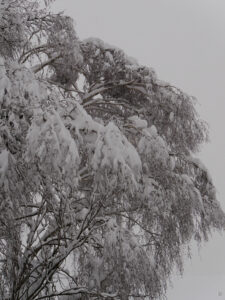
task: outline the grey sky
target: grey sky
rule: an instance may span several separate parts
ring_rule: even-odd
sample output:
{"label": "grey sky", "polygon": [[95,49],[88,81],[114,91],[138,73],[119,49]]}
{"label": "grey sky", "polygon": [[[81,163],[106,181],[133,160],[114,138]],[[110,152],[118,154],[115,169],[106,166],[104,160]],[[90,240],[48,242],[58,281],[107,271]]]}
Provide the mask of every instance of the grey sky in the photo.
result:
{"label": "grey sky", "polygon": [[[225,0],[109,0],[57,0],[54,5],[56,11],[63,10],[75,19],[78,36],[82,39],[92,36],[99,37],[110,44],[120,47],[129,55],[137,58],[140,63],[153,67],[156,71],[160,79],[167,81],[181,88],[188,93],[197,97],[199,104],[197,108],[200,114],[210,124],[210,143],[203,147],[200,156],[210,171],[218,192],[218,198],[225,210],[225,182],[224,178],[225,166],[225,139],[224,135],[225,123]],[[169,300],[225,300],[225,236],[214,235],[213,239],[203,247],[200,258],[195,249],[192,262],[187,262],[183,279],[174,278],[174,288],[169,291]]]}

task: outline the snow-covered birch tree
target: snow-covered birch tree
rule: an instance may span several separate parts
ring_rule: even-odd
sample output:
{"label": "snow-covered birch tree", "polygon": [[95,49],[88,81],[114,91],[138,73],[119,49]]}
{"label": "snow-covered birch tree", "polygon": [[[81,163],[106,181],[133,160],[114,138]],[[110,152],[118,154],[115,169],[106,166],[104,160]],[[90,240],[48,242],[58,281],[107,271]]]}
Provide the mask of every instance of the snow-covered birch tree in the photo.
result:
{"label": "snow-covered birch tree", "polygon": [[214,186],[206,168],[195,156],[201,144],[208,140],[207,127],[195,111],[195,99],[174,86],[159,80],[151,68],[140,65],[121,50],[95,38],[80,40],[77,36],[71,19],[61,14],[54,14],[49,11],[49,1],[13,0],[0,0],[0,298],[13,300],[44,299],[83,299],[155,299],[165,294],[168,279],[175,266],[182,272],[182,259],[188,252],[188,244],[193,238],[199,242],[207,240],[212,231],[224,229],[224,214],[216,198]]}

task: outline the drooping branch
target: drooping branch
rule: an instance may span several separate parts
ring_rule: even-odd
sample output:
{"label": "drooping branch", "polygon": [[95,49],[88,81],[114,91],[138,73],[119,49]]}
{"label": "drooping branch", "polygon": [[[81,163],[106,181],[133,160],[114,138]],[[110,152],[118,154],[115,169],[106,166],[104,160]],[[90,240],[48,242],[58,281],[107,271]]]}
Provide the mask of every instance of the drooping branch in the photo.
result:
{"label": "drooping branch", "polygon": [[149,95],[146,90],[146,86],[143,84],[138,83],[133,80],[131,81],[119,81],[103,83],[93,87],[94,88],[90,91],[85,95],[84,95],[82,104],[86,107],[93,102],[92,101],[91,99],[95,96],[108,90],[112,89],[116,89],[124,86],[130,89],[133,89],[143,94],[147,97],[149,97]]}
{"label": "drooping branch", "polygon": [[28,59],[31,56],[35,54],[37,54],[45,52],[45,50],[49,48],[51,46],[47,44],[43,44],[43,45],[38,46],[31,49],[23,53],[22,54],[19,59],[18,61],[21,63],[25,63]]}
{"label": "drooping branch", "polygon": [[82,294],[91,296],[92,297],[96,297],[99,299],[118,299],[118,293],[112,293],[112,294],[104,292],[97,292],[89,290],[87,287],[72,287],[74,288],[66,289],[61,292],[49,294],[48,296],[43,296],[36,298],[36,300],[47,299],[59,296],[68,296],[79,295],[81,296]]}
{"label": "drooping branch", "polygon": [[41,70],[55,61],[59,58],[61,57],[61,55],[57,55],[57,56],[46,61],[42,63],[36,65],[31,68],[31,70],[35,73],[39,72]]}

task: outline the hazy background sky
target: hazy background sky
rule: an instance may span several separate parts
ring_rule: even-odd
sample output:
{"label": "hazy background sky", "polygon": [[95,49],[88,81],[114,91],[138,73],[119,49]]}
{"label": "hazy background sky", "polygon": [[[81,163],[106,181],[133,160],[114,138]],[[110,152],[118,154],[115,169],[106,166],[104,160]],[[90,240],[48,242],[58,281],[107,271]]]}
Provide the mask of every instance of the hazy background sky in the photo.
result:
{"label": "hazy background sky", "polygon": [[[181,88],[186,92],[197,97],[198,101],[197,109],[203,118],[210,124],[210,143],[204,146],[199,156],[208,168],[215,183],[221,205],[225,210],[225,139],[224,135],[225,123],[225,0],[62,0],[56,0],[54,7],[55,11],[63,11],[75,19],[77,35],[82,39],[89,37],[98,37],[111,44],[123,49],[128,55],[137,58],[140,63],[154,68],[160,79],[167,81]],[[225,300],[225,235],[221,236],[214,234],[212,239],[201,248],[200,256],[195,248],[192,261],[186,261],[183,279],[174,275],[173,280],[174,288],[168,290],[168,300]]]}

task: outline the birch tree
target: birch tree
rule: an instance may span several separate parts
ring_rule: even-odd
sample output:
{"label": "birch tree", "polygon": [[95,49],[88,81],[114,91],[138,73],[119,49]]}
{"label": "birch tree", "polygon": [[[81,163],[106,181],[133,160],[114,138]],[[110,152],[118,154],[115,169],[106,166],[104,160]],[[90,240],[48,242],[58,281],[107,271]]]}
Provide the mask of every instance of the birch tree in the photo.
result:
{"label": "birch tree", "polygon": [[201,144],[207,141],[208,135],[206,124],[199,116],[195,108],[196,99],[175,87],[158,79],[153,69],[139,64],[121,50],[95,38],[80,40],[75,31],[72,20],[62,14],[53,14],[49,9],[49,0],[38,5],[38,1],[27,1],[0,0],[0,224],[0,294],[2,299],[20,300],[37,299],[118,299],[140,298],[155,299],[164,296],[168,280],[175,266],[182,272],[182,260],[189,250],[188,246],[192,238],[199,242],[207,240],[213,230],[224,230],[224,214],[216,198],[214,185],[206,167],[194,156]]}

